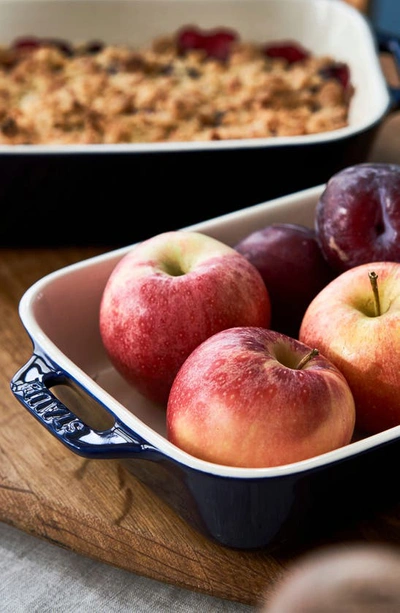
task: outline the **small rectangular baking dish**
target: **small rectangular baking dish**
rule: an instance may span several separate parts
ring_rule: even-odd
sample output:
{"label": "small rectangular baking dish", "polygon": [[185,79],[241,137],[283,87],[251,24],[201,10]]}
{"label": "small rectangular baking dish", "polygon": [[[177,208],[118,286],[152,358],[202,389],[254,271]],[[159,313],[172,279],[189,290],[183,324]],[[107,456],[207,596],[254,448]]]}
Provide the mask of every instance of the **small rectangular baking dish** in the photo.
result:
{"label": "small rectangular baking dish", "polygon": [[154,0],[0,0],[0,44],[9,44],[16,38],[30,35],[82,42],[95,39],[117,44],[145,45],[160,35],[171,34],[188,23],[204,28],[226,27],[235,29],[243,40],[263,42],[295,40],[318,56],[327,54],[349,66],[355,91],[351,106],[348,126],[331,132],[300,136],[236,139],[227,141],[89,145],[0,145],[0,201],[2,209],[0,245],[21,245],[102,244],[117,247],[143,239],[150,234],[191,224],[325,182],[340,168],[366,160],[381,122],[394,107],[395,96],[385,79],[381,68],[375,34],[367,18],[352,6],[340,0]]}
{"label": "small rectangular baking dish", "polygon": [[[353,516],[363,516],[378,507],[382,508],[399,497],[399,489],[393,477],[393,466],[397,465],[400,449],[400,426],[353,442],[345,447],[304,461],[273,468],[248,469],[217,465],[197,459],[177,448],[166,439],[165,411],[143,399],[116,372],[105,353],[98,329],[99,302],[108,276],[120,258],[130,249],[130,245],[58,270],[36,282],[22,297],[19,308],[20,317],[33,345],[32,358],[12,377],[11,390],[15,397],[47,430],[37,445],[44,445],[50,433],[77,455],[97,460],[117,457],[127,469],[173,508],[178,515],[210,539],[226,547],[245,549],[273,549],[293,544],[320,529],[328,532],[339,521],[346,521]],[[324,186],[320,185],[189,226],[233,245],[251,231],[273,222],[291,222],[313,226],[315,206]]]}

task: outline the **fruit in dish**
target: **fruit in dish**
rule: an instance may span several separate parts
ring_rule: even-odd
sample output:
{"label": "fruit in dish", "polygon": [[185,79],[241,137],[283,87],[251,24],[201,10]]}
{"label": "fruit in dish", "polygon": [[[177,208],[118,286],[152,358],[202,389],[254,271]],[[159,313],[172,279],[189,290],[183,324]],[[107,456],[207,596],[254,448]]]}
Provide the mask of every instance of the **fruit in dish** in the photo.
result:
{"label": "fruit in dish", "polygon": [[338,369],[322,355],[314,352],[309,346],[280,333],[258,327],[237,327],[219,332],[206,340],[192,352],[179,371],[172,385],[167,408],[167,431],[169,440],[192,455],[211,462],[240,467],[259,467],[276,466],[306,459],[348,444],[351,440],[355,421],[354,400],[348,384]]}
{"label": "fruit in dish", "polygon": [[266,287],[257,269],[243,256],[227,245],[201,233],[180,231],[161,233],[137,245],[121,259],[112,272],[103,291],[100,307],[100,332],[105,347],[115,368],[145,396],[166,406],[168,396],[173,379],[186,358],[202,341],[220,330],[234,326],[270,326],[270,302]]}
{"label": "fruit in dish", "polygon": [[367,262],[391,260],[400,262],[400,166],[394,164],[376,163],[365,163],[346,168],[332,176],[318,202],[316,213],[316,230],[320,246],[329,265],[338,272],[342,272],[353,267]]}
{"label": "fruit in dish", "polygon": [[339,129],[348,125],[349,108],[354,92],[348,66],[330,56],[316,56],[294,41],[274,41],[262,43],[241,40],[239,33],[223,28],[202,30],[195,26],[187,26],[170,35],[161,36],[143,49],[127,45],[108,45],[98,40],[77,44],[58,39],[29,36],[18,38],[10,46],[0,48],[0,144],[85,144],[146,143],[190,141],[210,141],[314,134]]}
{"label": "fruit in dish", "polygon": [[[366,263],[341,272],[331,265],[320,244],[317,214],[327,202],[332,215],[339,209],[346,218],[351,216],[341,202],[348,194],[348,183],[340,181],[327,201],[325,188],[317,205],[313,229],[294,223],[274,223],[248,233],[233,248],[204,234],[182,230],[158,235],[135,246],[116,266],[105,288],[100,311],[100,329],[104,344],[116,369],[144,395],[165,406],[168,438],[181,448],[202,459],[235,466],[271,466],[293,462],[343,446],[356,437],[377,433],[400,424],[398,372],[400,365],[398,334],[400,327],[400,261],[374,261],[375,243],[365,253]],[[375,191],[379,192],[394,219],[398,201],[388,188],[376,189],[400,170],[397,166],[361,164],[348,169],[354,180],[350,202],[364,197],[365,224],[372,228],[386,213],[376,214]],[[332,385],[320,392],[317,383],[328,371],[348,386],[341,396]],[[333,241],[341,239],[342,224],[330,224]],[[365,181],[365,175],[372,176],[372,185]],[[299,367],[306,354],[309,361]],[[352,423],[350,405],[354,408]]]}
{"label": "fruit in dish", "polygon": [[299,337],[302,342],[317,347],[323,355],[334,363],[346,377],[354,397],[357,414],[357,428],[367,433],[376,433],[400,424],[400,387],[399,383],[400,361],[400,262],[372,262],[352,268],[340,274],[313,299],[304,316],[301,326]]}
{"label": "fruit in dish", "polygon": [[299,224],[283,223],[274,223],[252,232],[236,244],[235,248],[247,258],[259,271],[268,289],[271,302],[271,327],[275,330],[297,338],[301,322],[306,309],[311,301],[316,295],[336,275],[326,261],[319,246],[314,229]]}

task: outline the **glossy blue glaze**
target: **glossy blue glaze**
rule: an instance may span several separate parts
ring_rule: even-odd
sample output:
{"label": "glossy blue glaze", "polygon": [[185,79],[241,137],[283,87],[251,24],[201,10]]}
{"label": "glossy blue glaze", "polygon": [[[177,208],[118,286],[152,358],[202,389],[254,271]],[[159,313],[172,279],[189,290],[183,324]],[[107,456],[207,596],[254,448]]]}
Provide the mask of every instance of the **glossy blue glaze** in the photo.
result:
{"label": "glossy blue glaze", "polygon": [[[186,226],[283,195],[326,182],[333,174],[346,166],[366,160],[379,124],[366,130],[341,139],[306,145],[216,150],[195,150],[178,152],[53,154],[0,154],[0,200],[4,214],[0,226],[0,244],[32,246],[91,245],[124,246],[160,232]],[[137,214],[135,223],[126,223],[124,211],[129,203]],[[104,215],[111,207],[115,207],[114,213]],[[183,177],[185,188],[180,188]],[[153,213],[157,204],[157,214]]]}

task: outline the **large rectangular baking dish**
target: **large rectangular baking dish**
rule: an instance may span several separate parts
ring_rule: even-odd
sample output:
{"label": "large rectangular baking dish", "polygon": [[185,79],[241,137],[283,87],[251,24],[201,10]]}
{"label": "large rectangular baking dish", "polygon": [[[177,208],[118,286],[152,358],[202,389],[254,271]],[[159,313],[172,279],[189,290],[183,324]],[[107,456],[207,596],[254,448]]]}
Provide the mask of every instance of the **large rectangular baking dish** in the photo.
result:
{"label": "large rectangular baking dish", "polygon": [[[118,458],[132,474],[139,478],[191,525],[217,543],[229,547],[248,549],[270,549],[290,545],[320,529],[328,531],[339,521],[347,521],[356,515],[364,516],[377,507],[382,508],[400,496],[398,485],[393,478],[393,467],[398,465],[400,449],[400,426],[354,442],[343,448],[300,462],[275,468],[251,469],[222,466],[197,459],[175,447],[166,439],[165,412],[142,398],[119,376],[106,356],[99,334],[98,319],[100,298],[108,276],[118,261],[132,246],[127,246],[58,270],[36,282],[22,297],[19,309],[21,320],[33,344],[33,356],[12,378],[11,389],[16,398],[43,426],[72,452],[91,459]],[[202,222],[190,227],[233,245],[249,232],[275,221],[313,225],[315,205],[323,189],[320,185]],[[46,445],[47,432],[37,444]]]}
{"label": "large rectangular baking dish", "polygon": [[375,36],[367,18],[349,4],[339,0],[0,0],[0,44],[7,44],[17,37],[29,35],[63,38],[75,42],[100,39],[105,42],[143,45],[162,34],[172,33],[184,25],[193,24],[206,28],[224,26],[236,29],[243,40],[266,42],[293,38],[316,54],[328,54],[349,65],[355,90],[348,127],[336,131],[306,136],[261,138],[227,141],[117,145],[47,146],[0,146],[0,203],[2,214],[0,229],[0,245],[108,244],[117,247],[142,239],[150,234],[187,225],[324,182],[336,171],[351,164],[365,161],[382,120],[393,106],[393,95],[382,73]]}

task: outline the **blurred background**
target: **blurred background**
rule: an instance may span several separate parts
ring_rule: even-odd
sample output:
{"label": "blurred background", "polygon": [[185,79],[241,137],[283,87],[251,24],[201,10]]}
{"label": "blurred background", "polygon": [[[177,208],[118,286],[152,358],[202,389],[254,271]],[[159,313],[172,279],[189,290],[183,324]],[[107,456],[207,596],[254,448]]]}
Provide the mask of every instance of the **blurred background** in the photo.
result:
{"label": "blurred background", "polygon": [[400,2],[397,0],[373,0],[365,1],[358,0],[360,1],[351,3],[355,5],[359,4],[364,5],[370,17],[377,28],[391,34],[400,35]]}

